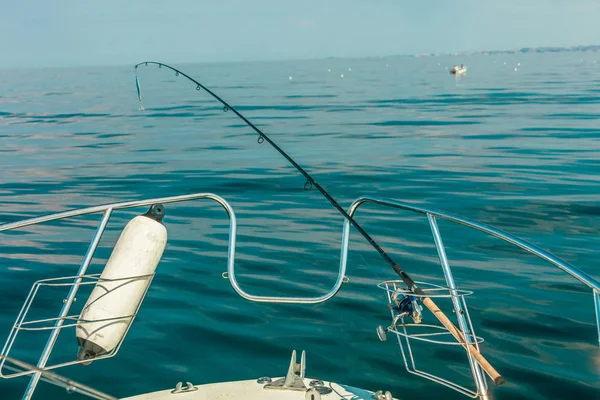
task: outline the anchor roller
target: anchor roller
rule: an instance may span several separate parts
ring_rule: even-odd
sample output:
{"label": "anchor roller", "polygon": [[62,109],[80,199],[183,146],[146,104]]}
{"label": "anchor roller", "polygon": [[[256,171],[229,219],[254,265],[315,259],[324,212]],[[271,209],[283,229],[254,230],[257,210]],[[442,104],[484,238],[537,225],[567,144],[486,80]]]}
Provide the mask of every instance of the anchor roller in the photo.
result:
{"label": "anchor roller", "polygon": [[113,351],[123,339],[144,297],[165,248],[167,239],[167,230],[161,222],[165,212],[162,204],[155,204],[144,214],[135,217],[125,226],[99,279],[86,303],[80,316],[76,330],[76,335],[80,349],[78,355],[80,361],[89,360],[85,366],[98,356]]}

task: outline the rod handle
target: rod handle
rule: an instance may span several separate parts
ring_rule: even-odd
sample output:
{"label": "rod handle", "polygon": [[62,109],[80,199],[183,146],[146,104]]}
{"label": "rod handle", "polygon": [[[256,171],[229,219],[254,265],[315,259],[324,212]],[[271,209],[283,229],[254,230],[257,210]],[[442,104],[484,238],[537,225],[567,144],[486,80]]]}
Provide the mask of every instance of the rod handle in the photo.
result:
{"label": "rod handle", "polygon": [[462,333],[439,308],[429,297],[422,298],[422,302],[456,339],[460,343],[464,346],[494,382],[496,386],[502,386],[506,381],[499,373],[472,344],[467,344],[467,343]]}

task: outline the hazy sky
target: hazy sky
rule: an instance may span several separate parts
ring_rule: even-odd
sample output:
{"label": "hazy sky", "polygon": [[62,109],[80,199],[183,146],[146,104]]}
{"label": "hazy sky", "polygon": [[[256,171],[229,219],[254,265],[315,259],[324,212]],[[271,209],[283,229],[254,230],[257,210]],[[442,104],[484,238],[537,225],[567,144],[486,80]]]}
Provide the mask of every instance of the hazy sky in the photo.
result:
{"label": "hazy sky", "polygon": [[128,64],[144,59],[158,59],[171,62],[236,61],[250,60],[374,56],[435,52],[465,51],[538,46],[558,46],[600,44],[600,0],[373,0],[369,1],[347,0],[223,0],[162,0],[0,0],[0,68],[25,66],[29,67]]}

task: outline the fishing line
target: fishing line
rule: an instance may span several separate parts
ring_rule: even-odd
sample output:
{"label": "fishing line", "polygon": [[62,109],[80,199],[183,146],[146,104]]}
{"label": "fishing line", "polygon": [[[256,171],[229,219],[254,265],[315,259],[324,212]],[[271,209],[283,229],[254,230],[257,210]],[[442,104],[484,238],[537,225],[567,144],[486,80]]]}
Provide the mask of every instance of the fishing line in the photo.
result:
{"label": "fishing line", "polygon": [[480,353],[478,349],[466,340],[465,336],[445,315],[433,301],[403,270],[347,212],[343,209],[333,197],[284,151],[264,133],[233,107],[220,97],[193,78],[177,69],[166,64],[152,61],[146,61],[135,65],[136,85],[141,110],[143,109],[140,86],[137,73],[140,66],[156,65],[160,68],[164,67],[175,72],[176,76],[182,76],[195,84],[197,92],[203,90],[223,105],[223,111],[226,112],[230,110],[258,134],[257,142],[260,144],[266,141],[303,175],[306,180],[303,189],[308,190],[314,187],[322,194],[371,245],[392,267],[412,293],[420,296],[422,302],[456,339],[476,360],[494,381],[498,385],[504,384],[504,380],[501,376]]}
{"label": "fishing line", "polygon": [[383,249],[339,204],[319,183],[282,149],[268,136],[228,103],[209,89],[193,78],[177,69],[166,64],[152,61],[146,61],[135,65],[136,79],[136,86],[140,105],[140,109],[143,109],[139,79],[137,74],[139,66],[158,65],[159,68],[165,67],[175,72],[176,76],[182,76],[196,84],[196,90],[203,90],[223,105],[223,111],[226,112],[230,110],[242,120],[259,135],[257,141],[261,145],[265,140],[303,175],[306,180],[304,187],[306,191],[315,188],[331,203],[333,207],[343,215],[385,260],[391,265],[395,272],[399,275],[410,290],[420,290],[415,283],[403,270]]}

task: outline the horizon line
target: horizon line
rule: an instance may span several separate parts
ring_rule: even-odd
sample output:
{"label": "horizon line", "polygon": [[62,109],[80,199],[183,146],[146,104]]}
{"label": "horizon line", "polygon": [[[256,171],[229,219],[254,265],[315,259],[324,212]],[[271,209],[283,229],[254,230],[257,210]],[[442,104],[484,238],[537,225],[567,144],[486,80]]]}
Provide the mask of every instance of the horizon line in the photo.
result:
{"label": "horizon line", "polygon": [[[182,65],[199,64],[227,64],[250,63],[265,63],[278,62],[301,61],[312,61],[332,59],[357,59],[403,57],[435,57],[448,56],[475,55],[487,53],[498,53],[496,54],[521,52],[525,49],[533,50],[554,49],[561,51],[590,51],[582,48],[599,48],[591,51],[600,52],[600,45],[596,44],[591,44],[587,45],[555,46],[548,45],[524,47],[516,47],[508,49],[496,50],[452,51],[454,52],[427,52],[396,54],[379,55],[357,56],[337,56],[315,57],[281,58],[252,59],[246,60],[206,61],[170,61],[170,63]],[[0,66],[0,71],[21,70],[56,69],[100,68],[105,67],[123,67],[131,65],[132,67],[141,61],[137,61],[130,64],[120,62],[104,64],[55,65],[53,66],[22,66],[6,67]]]}

